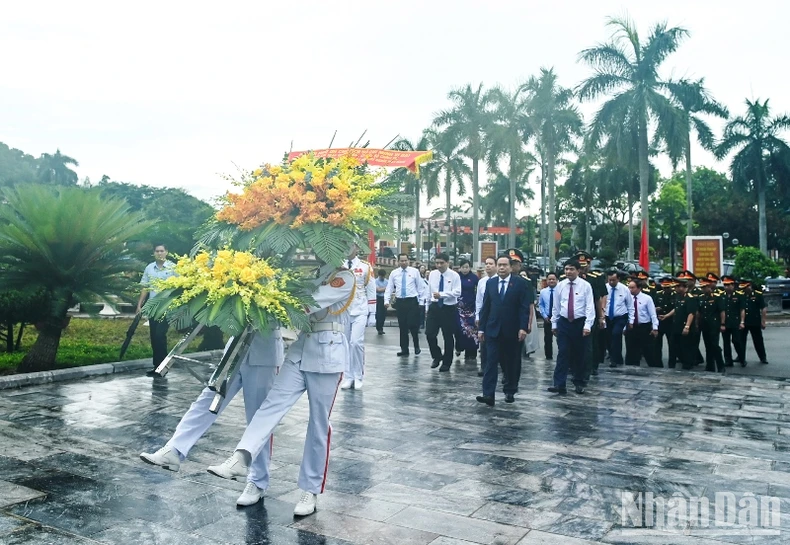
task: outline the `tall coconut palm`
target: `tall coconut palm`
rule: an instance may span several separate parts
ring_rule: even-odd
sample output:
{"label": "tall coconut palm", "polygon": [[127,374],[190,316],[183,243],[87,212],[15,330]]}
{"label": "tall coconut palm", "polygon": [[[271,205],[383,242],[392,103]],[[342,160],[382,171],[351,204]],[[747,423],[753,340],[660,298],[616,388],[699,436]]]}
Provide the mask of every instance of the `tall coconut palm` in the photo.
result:
{"label": "tall coconut palm", "polygon": [[[556,229],[555,220],[555,188],[556,164],[561,153],[573,147],[573,136],[581,136],[583,123],[580,115],[572,101],[574,92],[559,85],[557,76],[552,68],[542,68],[538,77],[532,76],[523,87],[528,93],[529,99],[528,108],[529,122],[545,161],[546,177],[548,189],[548,219],[549,243],[553,246],[553,234]],[[554,269],[555,251],[550,251],[550,270]]]}
{"label": "tall coconut palm", "polygon": [[759,227],[759,245],[762,252],[767,255],[766,191],[772,185],[781,193],[790,189],[790,147],[779,135],[784,131],[790,129],[790,115],[784,114],[772,117],[768,99],[761,103],[758,98],[753,102],[747,99],[746,104],[747,108],[746,115],[734,118],[726,125],[722,139],[716,148],[716,155],[720,160],[735,150],[730,167],[733,182],[738,189],[757,192]]}
{"label": "tall coconut palm", "polygon": [[520,87],[512,94],[496,86],[488,92],[488,100],[493,108],[493,122],[489,130],[488,165],[489,172],[498,172],[500,160],[507,157],[507,178],[510,183],[508,202],[511,208],[508,216],[509,236],[508,247],[516,247],[516,214],[515,207],[518,200],[516,196],[518,184],[527,184],[528,180],[524,175],[525,168],[534,163],[535,159],[525,150],[525,142],[531,137],[531,127],[528,114],[529,102],[525,87]]}
{"label": "tall coconut palm", "polygon": [[615,29],[611,41],[582,51],[579,57],[594,69],[594,74],[579,85],[578,94],[581,100],[597,99],[602,96],[612,96],[597,110],[588,135],[592,145],[597,146],[606,128],[627,119],[634,123],[638,138],[638,154],[642,227],[645,234],[642,244],[649,244],[648,184],[649,178],[649,127],[653,121],[661,134],[677,134],[664,125],[682,126],[682,113],[666,95],[667,84],[658,74],[660,66],[688,34],[687,30],[679,27],[668,28],[666,23],[655,24],[646,41],[642,42],[632,20],[620,18],[610,18],[607,24]]}
{"label": "tall coconut palm", "polygon": [[433,129],[426,129],[424,134],[429,147],[433,152],[433,159],[421,168],[421,176],[424,178],[430,200],[432,188],[443,188],[445,199],[445,218],[449,223],[452,213],[451,197],[454,193],[460,196],[465,195],[466,189],[464,179],[472,177],[472,171],[461,154],[457,152],[459,144],[451,139],[447,134],[437,132]]}
{"label": "tall coconut palm", "polygon": [[439,112],[434,121],[434,126],[442,130],[448,139],[461,145],[460,153],[470,159],[472,163],[473,234],[473,257],[475,262],[480,262],[480,256],[477,256],[479,236],[479,200],[480,196],[479,177],[479,170],[480,162],[485,159],[487,134],[492,124],[492,115],[488,108],[487,99],[482,83],[475,89],[469,84],[462,88],[450,91],[448,97],[455,105],[450,109]]}
{"label": "tall coconut palm", "polygon": [[50,301],[45,317],[39,327],[39,336],[17,370],[24,372],[45,370],[54,368],[61,335],[66,323],[67,310],[77,302],[91,298],[120,294],[131,285],[126,272],[139,270],[140,264],[130,257],[125,241],[135,238],[151,225],[139,212],[129,212],[129,207],[124,200],[103,198],[98,192],[75,188],[52,189],[36,185],[23,185],[3,192],[4,206],[0,207],[0,285],[10,288],[36,288],[46,292]]}
{"label": "tall coconut palm", "polygon": [[[667,87],[673,99],[683,113],[682,135],[669,135],[663,136],[672,160],[675,165],[682,155],[685,160],[686,194],[687,202],[687,236],[693,236],[692,166],[691,157],[691,132],[695,129],[699,143],[706,149],[712,151],[716,145],[712,131],[701,115],[710,115],[725,119],[729,116],[727,108],[716,101],[704,86],[704,79],[694,80],[680,79],[682,80],[668,82]],[[682,143],[681,149],[673,149],[678,143]]]}
{"label": "tall coconut palm", "polygon": [[[405,194],[414,196],[414,222],[415,242],[418,250],[422,250],[420,232],[420,206],[421,196],[423,192],[427,192],[428,200],[439,195],[438,185],[434,184],[435,180],[432,178],[419,177],[414,173],[405,168],[400,168],[393,171],[390,177],[391,181],[397,182],[402,188]],[[425,150],[429,149],[428,135],[425,132],[418,141],[414,141],[404,138],[399,139],[392,145],[392,149],[402,151],[410,151]]]}
{"label": "tall coconut palm", "polygon": [[58,148],[54,154],[42,154],[38,161],[38,180],[43,183],[57,185],[77,185],[78,179],[77,173],[71,170],[70,166],[79,166],[77,160],[71,157],[63,155]]}

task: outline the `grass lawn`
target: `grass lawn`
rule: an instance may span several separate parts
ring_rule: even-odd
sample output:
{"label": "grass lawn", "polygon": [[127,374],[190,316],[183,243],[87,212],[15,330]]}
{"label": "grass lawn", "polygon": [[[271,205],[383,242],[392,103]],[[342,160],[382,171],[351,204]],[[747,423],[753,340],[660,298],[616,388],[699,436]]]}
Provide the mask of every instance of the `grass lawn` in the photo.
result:
{"label": "grass lawn", "polygon": [[[119,361],[120,348],[132,319],[82,318],[72,318],[61,339],[57,360],[57,368],[63,368]],[[37,338],[36,328],[29,325],[25,329],[20,352],[10,353],[0,352],[0,374],[11,374]],[[141,323],[138,327],[123,359],[132,360],[152,357],[148,327]],[[171,328],[168,332],[168,346],[172,348],[175,343],[182,338],[183,334]],[[195,351],[202,338],[198,338],[190,346],[188,351]]]}

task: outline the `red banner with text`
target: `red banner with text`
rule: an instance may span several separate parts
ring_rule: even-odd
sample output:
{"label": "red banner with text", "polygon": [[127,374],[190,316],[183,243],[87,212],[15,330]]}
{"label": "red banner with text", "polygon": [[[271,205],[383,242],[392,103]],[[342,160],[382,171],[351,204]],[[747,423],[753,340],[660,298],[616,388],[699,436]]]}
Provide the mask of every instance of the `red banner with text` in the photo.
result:
{"label": "red banner with text", "polygon": [[[317,157],[324,158],[352,157],[363,163],[375,166],[398,168],[406,168],[419,175],[419,165],[432,159],[432,151],[404,151],[363,148],[332,148],[326,149],[309,150]],[[287,160],[291,161],[309,151],[297,151],[289,153]]]}

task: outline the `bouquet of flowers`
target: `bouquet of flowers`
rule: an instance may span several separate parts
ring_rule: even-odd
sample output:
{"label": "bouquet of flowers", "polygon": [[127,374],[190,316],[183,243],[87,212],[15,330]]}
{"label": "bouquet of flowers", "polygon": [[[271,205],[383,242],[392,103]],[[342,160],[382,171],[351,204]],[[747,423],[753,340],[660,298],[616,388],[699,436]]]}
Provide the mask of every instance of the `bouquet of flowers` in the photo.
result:
{"label": "bouquet of flowers", "polygon": [[213,254],[203,250],[193,257],[183,257],[179,259],[175,269],[176,275],[164,280],[155,280],[151,287],[161,293],[146,303],[144,313],[154,319],[166,318],[180,329],[189,328],[194,320],[206,326],[218,326],[228,335],[239,335],[247,325],[262,331],[271,330],[278,325],[298,330],[309,327],[308,319],[304,311],[305,306],[311,304],[311,285],[296,272],[276,268],[267,260],[259,258],[249,252],[220,250]]}
{"label": "bouquet of flowers", "polygon": [[321,261],[334,265],[340,265],[346,257],[351,246],[356,243],[365,248],[368,230],[381,234],[389,229],[388,221],[391,217],[388,201],[394,192],[378,182],[384,172],[372,173],[354,158],[316,158],[314,154],[307,153],[290,162],[285,161],[279,165],[267,164],[244,176],[238,184],[242,189],[242,193],[230,193],[224,197],[224,206],[205,230],[199,243],[205,246],[221,244],[241,250],[249,249],[261,257],[280,256],[289,257],[296,248],[311,249]]}

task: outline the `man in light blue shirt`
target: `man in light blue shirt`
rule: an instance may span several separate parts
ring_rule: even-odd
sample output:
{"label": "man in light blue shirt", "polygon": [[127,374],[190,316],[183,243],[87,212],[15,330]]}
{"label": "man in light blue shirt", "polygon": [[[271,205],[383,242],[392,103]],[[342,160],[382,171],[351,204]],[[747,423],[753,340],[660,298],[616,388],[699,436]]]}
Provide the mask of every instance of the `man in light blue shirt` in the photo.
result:
{"label": "man in light blue shirt", "polygon": [[606,336],[611,368],[623,366],[622,341],[624,331],[628,324],[633,321],[634,311],[632,297],[626,285],[620,283],[618,271],[614,270],[608,273],[607,284],[607,296],[603,306],[604,312],[604,321],[607,332]]}
{"label": "man in light blue shirt", "polygon": [[[158,293],[150,288],[151,282],[155,279],[163,280],[175,275],[175,264],[167,259],[168,252],[165,244],[155,244],[154,249],[155,261],[149,264],[145,269],[140,283],[143,287],[137,306],[137,313],[141,312],[142,307],[149,297],[155,297]],[[153,352],[153,369],[148,371],[145,375],[153,377],[157,376],[154,371],[166,356],[168,352],[167,343],[168,322],[164,319],[161,321],[149,320],[150,339]]]}
{"label": "man in light blue shirt", "polygon": [[544,347],[544,354],[547,360],[553,359],[553,338],[551,322],[552,311],[554,304],[554,299],[555,291],[558,281],[557,273],[551,272],[546,276],[547,287],[541,290],[539,298],[539,311],[543,319]]}

